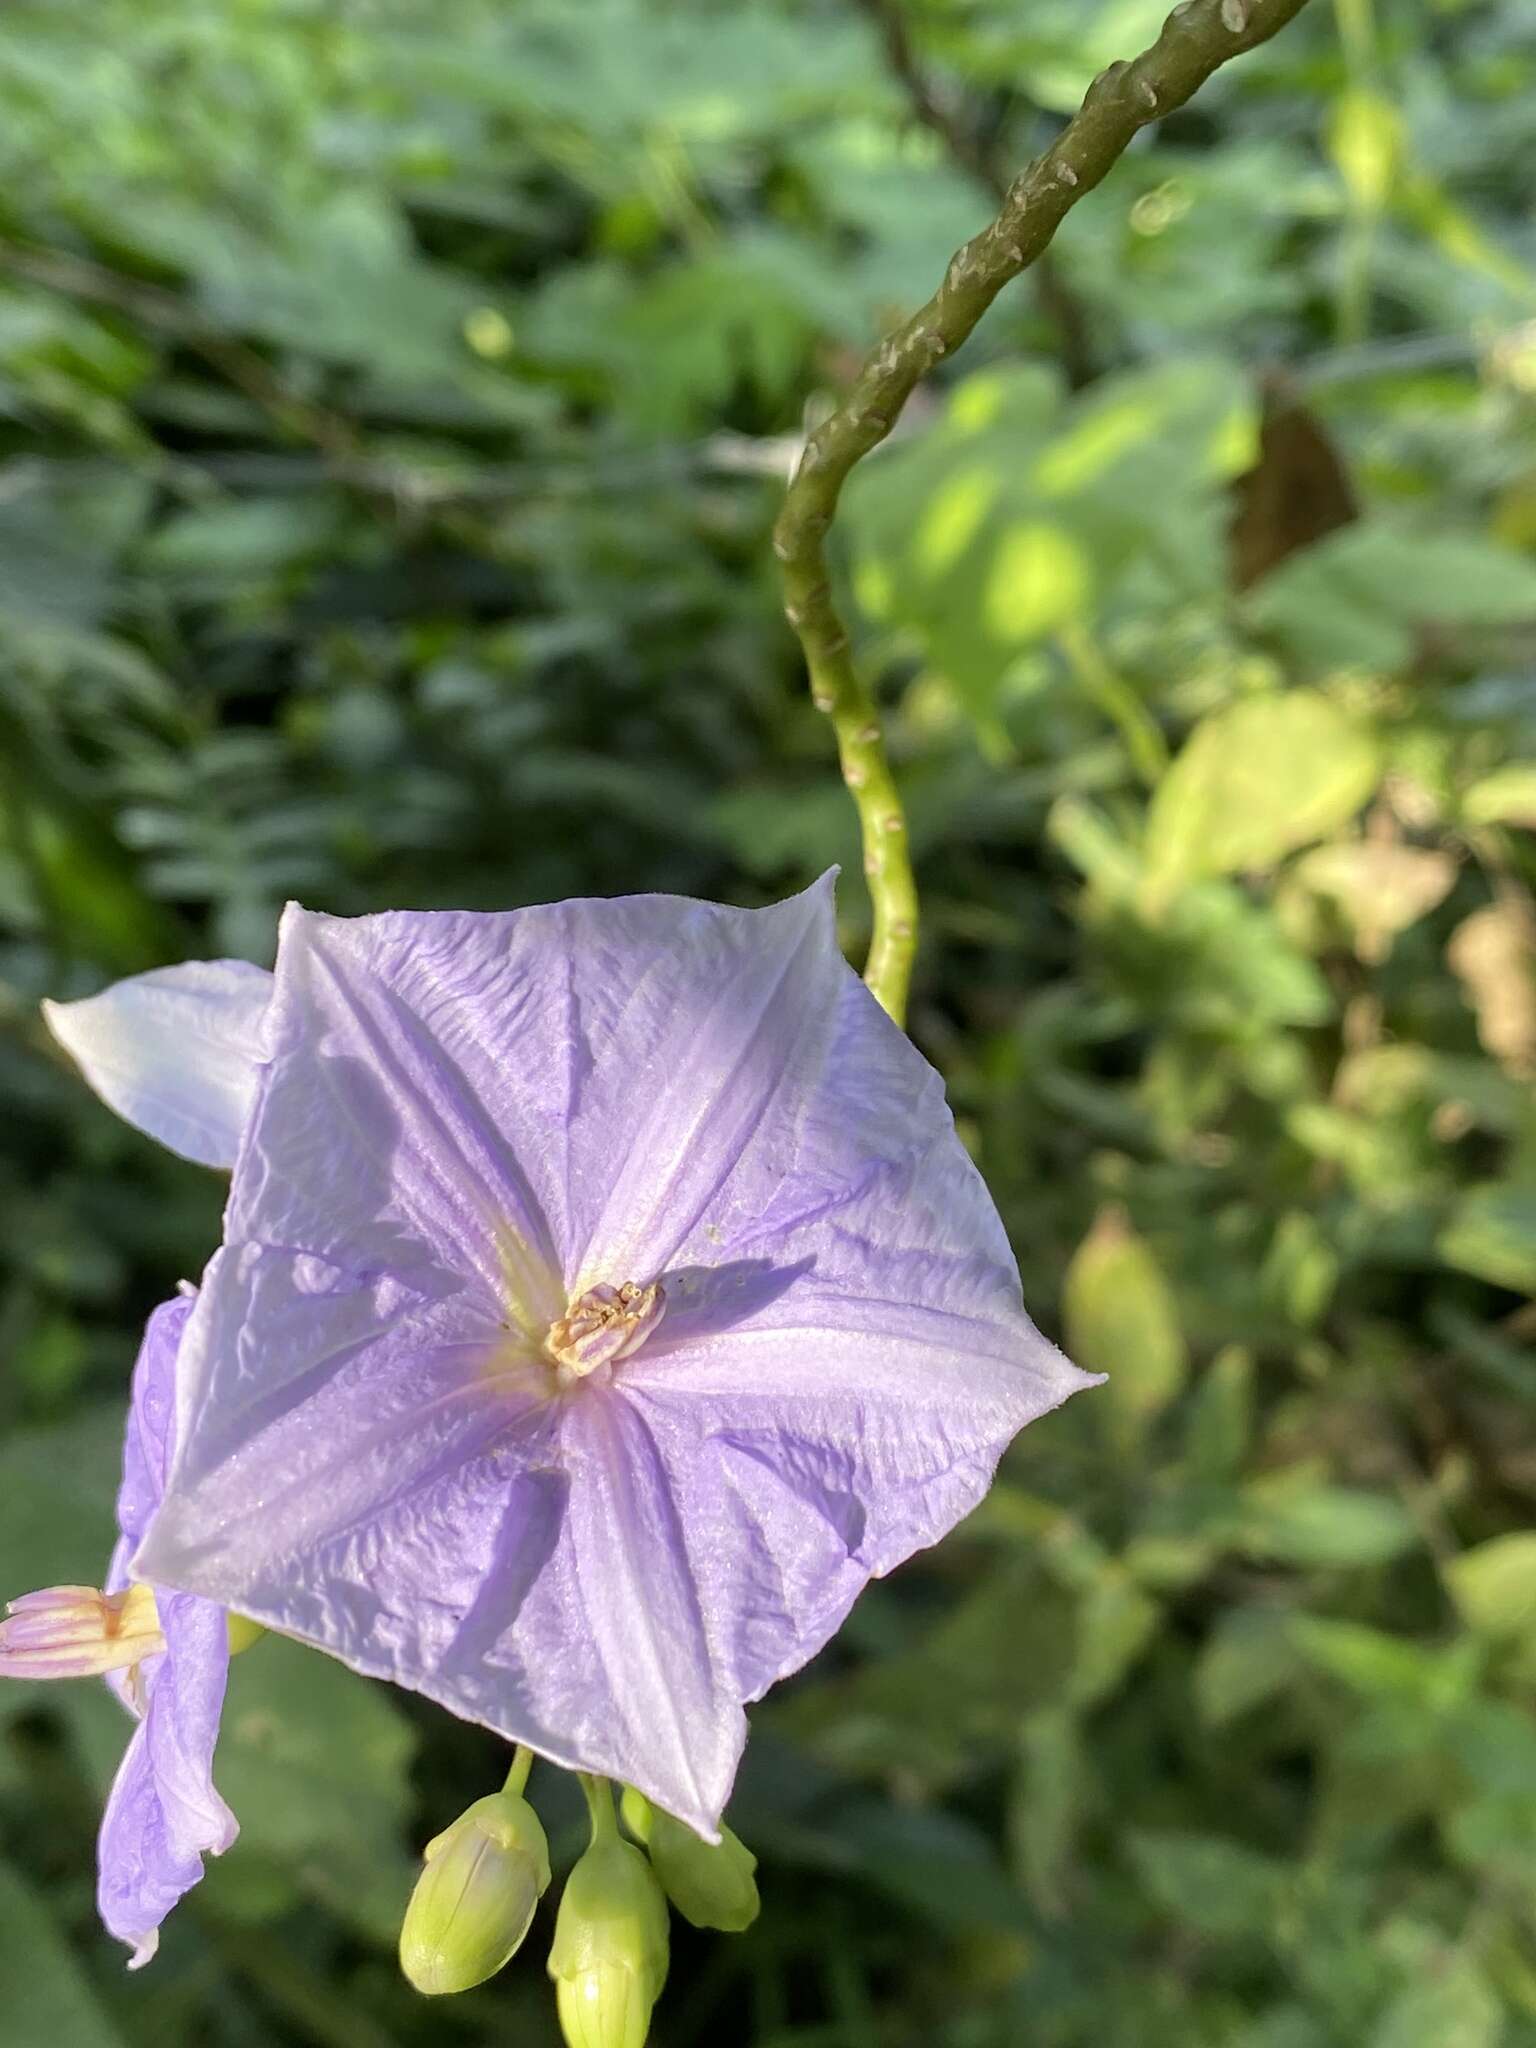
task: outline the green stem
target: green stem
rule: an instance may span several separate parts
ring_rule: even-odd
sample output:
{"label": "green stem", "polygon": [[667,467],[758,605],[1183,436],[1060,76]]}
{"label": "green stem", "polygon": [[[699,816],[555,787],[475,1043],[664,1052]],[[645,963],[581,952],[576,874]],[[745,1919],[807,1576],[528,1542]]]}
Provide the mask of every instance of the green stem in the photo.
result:
{"label": "green stem", "polygon": [[[1335,326],[1336,341],[1343,347],[1361,346],[1370,336],[1373,252],[1380,208],[1369,199],[1363,200],[1350,179],[1348,216],[1341,242]],[[1333,0],[1349,95],[1367,98],[1374,89],[1377,71],[1377,46],[1374,0]]]}
{"label": "green stem", "polygon": [[807,441],[776,524],[774,546],[782,567],[786,614],[803,646],[814,701],[833,723],[842,772],[858,813],[875,924],[864,981],[896,1022],[903,1022],[916,944],[918,909],[903,808],[890,771],[872,690],[853,662],[849,637],[833,602],[825,544],[844,485],[853,467],[889,434],[910,393],[924,375],[965,341],[999,292],[1042,254],[1071,205],[1100,183],[1143,125],[1183,104],[1223,62],[1268,40],[1297,14],[1306,0],[1184,0],[1167,21],[1155,45],[1134,60],[1112,65],[1092,84],[1080,110],[1047,150],[1015,179],[995,220],[955,254],[934,297],[869,355],[846,398]]}
{"label": "green stem", "polygon": [[592,1841],[594,1845],[617,1838],[617,1827],[611,1783],[603,1777],[585,1773],[576,1773],[587,1802],[592,1826]]}
{"label": "green stem", "polygon": [[515,1749],[512,1763],[505,1780],[503,1790],[516,1795],[521,1795],[525,1788],[533,1760],[533,1753],[526,1745],[518,1745]]}
{"label": "green stem", "polygon": [[1114,724],[1122,738],[1138,778],[1148,787],[1155,787],[1169,763],[1167,747],[1159,727],[1136,694],[1108,664],[1085,625],[1075,618],[1061,628],[1058,639],[1068,664],[1085,693]]}

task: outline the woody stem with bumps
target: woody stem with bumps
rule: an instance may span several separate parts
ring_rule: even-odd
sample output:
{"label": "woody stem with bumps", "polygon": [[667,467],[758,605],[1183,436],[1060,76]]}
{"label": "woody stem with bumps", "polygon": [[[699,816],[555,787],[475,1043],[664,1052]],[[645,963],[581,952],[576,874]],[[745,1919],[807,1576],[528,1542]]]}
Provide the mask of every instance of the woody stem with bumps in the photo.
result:
{"label": "woody stem with bumps", "polygon": [[888,762],[874,695],[857,668],[831,590],[825,542],[845,483],[854,466],[889,434],[911,392],[928,370],[963,344],[1001,289],[1041,256],[1071,205],[1100,183],[1142,127],[1185,103],[1222,63],[1267,41],[1299,13],[1306,0],[1186,0],[1171,13],[1154,45],[1133,60],[1112,65],[1095,80],[1078,112],[1053,143],[1014,180],[994,221],[956,252],[934,297],[868,356],[845,400],[807,439],[776,524],[773,544],[782,568],[786,615],[803,645],[814,703],[833,723],[842,773],[858,813],[875,923],[864,981],[897,1024],[903,1024],[917,939],[918,905],[903,808]]}

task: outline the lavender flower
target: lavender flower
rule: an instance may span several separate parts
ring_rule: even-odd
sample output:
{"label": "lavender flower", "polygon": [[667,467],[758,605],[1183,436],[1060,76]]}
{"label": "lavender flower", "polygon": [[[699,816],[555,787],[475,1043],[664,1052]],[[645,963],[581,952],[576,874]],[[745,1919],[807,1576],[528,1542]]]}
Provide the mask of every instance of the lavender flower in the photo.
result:
{"label": "lavender flower", "polygon": [[136,1564],[151,1579],[237,1608],[574,1767],[625,1780],[713,1839],[745,1737],[744,1708],[831,1638],[864,1584],[942,1535],[984,1495],[1001,1451],[1021,1426],[1088,1382],[1028,1322],[1001,1222],[953,1130],[938,1078],[870,997],[837,952],[829,879],[795,900],[755,913],[662,896],[566,903],[496,915],[392,913],[348,921],[288,910],[268,1005],[250,969],[177,970],[52,1013],[53,1025],[106,1096],[141,1126],[201,1158],[236,1163],[225,1233],[186,1333],[174,1467]]}
{"label": "lavender flower", "polygon": [[210,1774],[229,1660],[227,1619],[221,1608],[195,1595],[161,1590],[130,1578],[130,1561],[160,1499],[170,1447],[177,1353],[193,1307],[185,1296],[163,1304],[151,1315],[136,1364],[117,1513],[120,1535],[102,1589],[60,1586],[13,1600],[0,1627],[0,1676],[32,1680],[103,1675],[138,1721],[109,1795],[98,1843],[98,1906],[107,1929],[134,1949],[129,1968],[139,1967],[155,1953],[160,1925],[174,1904],[202,1876],[204,1854],[225,1851],[238,1833],[234,1818],[214,1788]]}

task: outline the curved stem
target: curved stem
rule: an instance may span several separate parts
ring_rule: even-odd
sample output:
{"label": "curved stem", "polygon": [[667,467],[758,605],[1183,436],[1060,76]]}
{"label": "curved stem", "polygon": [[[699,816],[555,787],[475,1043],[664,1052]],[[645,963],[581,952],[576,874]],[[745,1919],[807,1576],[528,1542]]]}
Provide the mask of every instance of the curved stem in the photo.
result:
{"label": "curved stem", "polygon": [[916,943],[917,903],[903,809],[888,765],[873,693],[854,665],[848,635],[832,599],[825,544],[844,484],[853,467],[888,435],[915,385],[935,364],[962,344],[1003,287],[1041,256],[1069,208],[1102,180],[1142,126],[1183,104],[1223,62],[1266,41],[1297,14],[1306,0],[1182,0],[1151,48],[1132,61],[1111,65],[1091,86],[1081,108],[1049,148],[1014,180],[994,221],[955,254],[934,297],[869,355],[846,398],[806,442],[775,527],[774,548],[782,566],[786,614],[804,649],[814,701],[833,722],[843,776],[858,811],[875,924],[864,981],[898,1024],[903,1021]]}
{"label": "curved stem", "polygon": [[525,1789],[533,1759],[533,1752],[526,1745],[517,1745],[511,1766],[505,1780],[503,1790],[520,1796]]}
{"label": "curved stem", "polygon": [[617,1838],[617,1825],[611,1783],[603,1777],[585,1773],[576,1773],[587,1802],[592,1828],[592,1840],[594,1844]]}

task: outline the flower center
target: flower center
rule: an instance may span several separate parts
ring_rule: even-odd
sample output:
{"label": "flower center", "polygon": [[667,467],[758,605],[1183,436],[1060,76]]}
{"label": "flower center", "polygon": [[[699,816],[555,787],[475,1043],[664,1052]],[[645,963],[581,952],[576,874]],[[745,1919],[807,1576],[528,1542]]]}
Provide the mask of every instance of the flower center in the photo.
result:
{"label": "flower center", "polygon": [[629,1281],[617,1287],[604,1283],[591,1288],[569,1304],[565,1314],[551,1325],[543,1344],[546,1355],[554,1363],[562,1386],[635,1352],[661,1323],[665,1310],[665,1293],[659,1280],[645,1286]]}

